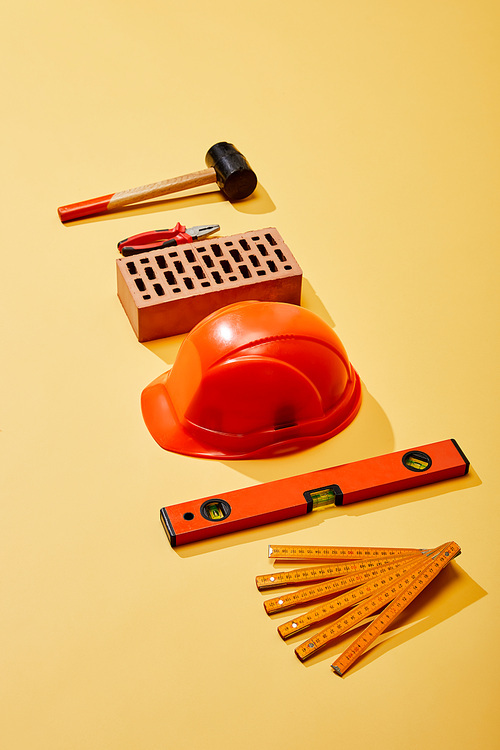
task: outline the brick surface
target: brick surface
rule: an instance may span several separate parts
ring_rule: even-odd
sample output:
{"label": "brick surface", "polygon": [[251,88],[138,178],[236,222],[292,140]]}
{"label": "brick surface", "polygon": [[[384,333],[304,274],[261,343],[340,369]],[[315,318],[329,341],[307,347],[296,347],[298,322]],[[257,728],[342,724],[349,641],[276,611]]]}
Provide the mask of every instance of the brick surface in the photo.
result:
{"label": "brick surface", "polygon": [[118,295],[138,339],[142,342],[187,332],[210,313],[234,302],[252,299],[300,304],[302,272],[291,252],[275,228],[268,228],[240,234],[211,239],[125,258],[117,258],[117,281]]}

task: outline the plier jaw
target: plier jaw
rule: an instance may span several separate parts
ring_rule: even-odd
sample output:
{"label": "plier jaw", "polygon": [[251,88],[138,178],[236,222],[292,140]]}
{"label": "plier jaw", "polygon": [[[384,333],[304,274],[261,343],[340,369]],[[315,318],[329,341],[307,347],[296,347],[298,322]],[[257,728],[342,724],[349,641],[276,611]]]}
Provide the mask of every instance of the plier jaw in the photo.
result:
{"label": "plier jaw", "polygon": [[124,257],[141,253],[158,250],[182,244],[186,244],[209,235],[219,230],[220,225],[203,225],[187,228],[178,222],[173,229],[167,229],[153,230],[137,234],[133,236],[126,238],[118,243],[118,250]]}

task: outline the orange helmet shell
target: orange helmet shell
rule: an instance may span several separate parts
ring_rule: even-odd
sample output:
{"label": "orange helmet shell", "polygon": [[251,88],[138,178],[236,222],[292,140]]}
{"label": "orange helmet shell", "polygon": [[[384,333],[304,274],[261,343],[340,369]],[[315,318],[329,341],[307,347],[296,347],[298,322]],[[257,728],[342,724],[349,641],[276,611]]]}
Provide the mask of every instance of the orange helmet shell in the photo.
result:
{"label": "orange helmet shell", "polygon": [[184,339],[172,368],[145,388],[142,394],[142,410],[145,422],[154,439],[166,450],[199,457],[232,459],[261,458],[302,449],[328,439],[342,430],[354,419],[360,407],[361,391],[359,377],[351,365],[340,339],[322,319],[304,308],[287,303],[246,301],[227,306],[205,318]]}

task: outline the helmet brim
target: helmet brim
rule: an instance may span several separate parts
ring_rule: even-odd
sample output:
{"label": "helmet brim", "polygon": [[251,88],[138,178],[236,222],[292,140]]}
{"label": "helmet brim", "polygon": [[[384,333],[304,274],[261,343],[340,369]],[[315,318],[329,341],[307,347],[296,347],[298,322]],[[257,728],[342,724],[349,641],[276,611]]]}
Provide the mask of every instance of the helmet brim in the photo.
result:
{"label": "helmet brim", "polygon": [[238,449],[238,439],[236,435],[232,441],[235,448],[223,451],[191,434],[188,425],[182,423],[176,413],[168,394],[168,383],[169,371],[157,378],[144,389],[141,398],[141,407],[144,420],[149,431],[156,442],[165,450],[183,455],[202,458],[226,460],[247,460],[267,458],[303,450],[330,439],[345,429],[354,419],[358,413],[361,405],[361,383],[357,372],[352,368],[351,387],[347,389],[340,403],[336,404],[335,413],[330,416],[330,429],[318,431],[316,424],[312,424],[299,435],[295,434],[289,437],[286,429],[280,431],[279,437],[274,433],[272,441],[263,445],[256,450]]}

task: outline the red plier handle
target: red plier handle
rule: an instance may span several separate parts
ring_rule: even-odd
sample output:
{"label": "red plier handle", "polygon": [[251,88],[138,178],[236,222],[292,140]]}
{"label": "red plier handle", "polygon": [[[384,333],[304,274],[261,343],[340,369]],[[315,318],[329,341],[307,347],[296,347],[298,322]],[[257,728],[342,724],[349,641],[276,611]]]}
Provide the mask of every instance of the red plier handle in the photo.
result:
{"label": "red plier handle", "polygon": [[[173,240],[172,245],[187,243],[192,242],[192,236],[186,232],[186,227],[178,222],[173,229],[152,230],[134,235],[123,240],[118,243],[118,249],[120,253],[124,255],[133,254],[155,250],[170,246],[169,241]],[[135,252],[125,252],[129,249]]]}

